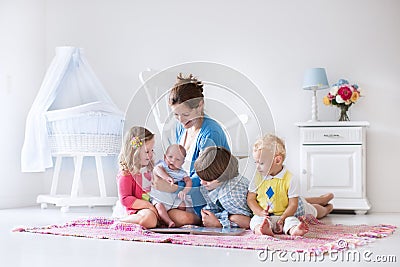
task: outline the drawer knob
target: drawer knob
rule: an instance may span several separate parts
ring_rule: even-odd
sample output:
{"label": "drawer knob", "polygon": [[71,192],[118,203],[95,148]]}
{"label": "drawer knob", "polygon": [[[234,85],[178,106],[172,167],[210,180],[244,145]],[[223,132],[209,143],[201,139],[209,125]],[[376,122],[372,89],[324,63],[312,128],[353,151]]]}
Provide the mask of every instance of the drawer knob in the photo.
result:
{"label": "drawer knob", "polygon": [[304,168],[302,171],[302,174],[306,174],[307,172]]}
{"label": "drawer knob", "polygon": [[325,134],[322,136],[327,137],[340,137],[340,135],[338,134]]}

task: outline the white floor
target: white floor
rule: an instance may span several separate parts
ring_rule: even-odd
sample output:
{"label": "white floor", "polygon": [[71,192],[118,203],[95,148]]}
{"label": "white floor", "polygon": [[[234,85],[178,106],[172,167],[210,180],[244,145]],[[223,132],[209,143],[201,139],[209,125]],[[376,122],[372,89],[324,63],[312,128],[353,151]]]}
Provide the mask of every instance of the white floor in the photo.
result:
{"label": "white floor", "polygon": [[[291,263],[297,266],[309,266],[315,264],[331,265],[339,263],[351,266],[363,265],[371,261],[368,266],[399,266],[400,258],[400,235],[398,230],[390,237],[374,241],[367,246],[358,249],[361,256],[360,262],[354,262],[355,257],[351,255],[335,255],[325,256],[322,262],[316,263],[307,261],[301,263],[292,261],[290,255],[282,255],[281,259],[272,255],[265,261],[260,261],[257,251],[187,246],[167,244],[159,244],[109,240],[105,240],[24,233],[11,232],[13,228],[24,226],[40,226],[63,223],[75,218],[93,216],[111,216],[111,207],[79,208],[71,208],[70,213],[61,213],[59,209],[54,207],[44,210],[37,207],[0,210],[0,266],[6,267],[11,266],[52,266],[56,267],[67,266],[77,267],[82,266],[129,266],[133,267],[140,266],[203,266],[207,267],[216,266],[266,266],[272,264],[284,264]],[[326,223],[359,224],[378,224],[382,223],[400,226],[400,214],[380,214],[379,213],[363,215],[333,214],[322,220]],[[374,260],[391,261],[390,263],[373,262]],[[349,256],[351,260],[346,260]]]}

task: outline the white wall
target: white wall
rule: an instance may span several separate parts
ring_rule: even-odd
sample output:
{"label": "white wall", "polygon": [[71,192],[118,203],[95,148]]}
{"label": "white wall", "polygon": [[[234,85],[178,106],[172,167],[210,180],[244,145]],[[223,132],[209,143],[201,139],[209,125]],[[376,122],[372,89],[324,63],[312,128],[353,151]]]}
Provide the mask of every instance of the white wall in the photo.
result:
{"label": "white wall", "polygon": [[[127,108],[131,95],[139,86],[138,73],[148,67],[163,69],[173,65],[197,60],[221,63],[239,70],[255,82],[266,96],[273,112],[277,128],[277,133],[286,139],[289,155],[286,163],[296,173],[299,169],[298,129],[293,124],[310,119],[311,92],[300,90],[304,71],[308,67],[325,67],[331,84],[343,77],[359,84],[367,95],[351,108],[351,120],[368,120],[372,126],[368,129],[367,190],[374,211],[399,212],[400,195],[396,191],[397,177],[391,173],[398,159],[396,148],[400,148],[400,123],[396,116],[400,112],[398,90],[400,67],[400,33],[398,29],[400,22],[400,2],[395,0],[307,0],[263,1],[259,0],[241,1],[186,1],[182,0],[160,1],[137,1],[54,0],[45,2],[45,14],[41,8],[43,0],[26,6],[28,13],[37,17],[35,35],[23,49],[16,49],[28,31],[13,26],[7,33],[21,36],[12,42],[8,56],[21,59],[21,52],[27,54],[33,67],[18,66],[17,75],[32,75],[25,92],[22,111],[17,98],[9,104],[19,116],[13,122],[16,126],[14,136],[18,136],[4,157],[14,157],[5,174],[13,173],[19,179],[10,181],[2,176],[0,183],[12,188],[17,188],[26,176],[18,172],[19,153],[22,140],[24,119],[48,64],[53,57],[55,46],[70,45],[84,47],[89,62],[117,105],[122,109]],[[320,100],[319,110],[320,120],[335,120],[338,114],[335,109],[323,106]],[[28,180],[47,184],[50,171],[43,174],[31,174]],[[45,51],[45,62],[31,47],[35,44]],[[17,203],[23,205],[32,199],[21,194],[22,201]],[[45,16],[45,32],[38,28],[44,23],[38,19]],[[37,187],[28,192],[30,196],[38,191],[47,189]],[[15,13],[25,12],[22,7],[16,8]],[[327,91],[318,92],[319,101]],[[111,180],[109,187],[115,193]],[[44,36],[45,44],[40,45]]]}
{"label": "white wall", "polygon": [[1,122],[0,147],[1,151],[0,156],[1,173],[0,178],[0,208],[27,205],[31,205],[35,201],[37,194],[43,190],[44,181],[48,174],[24,174],[20,172],[20,153],[23,142],[26,116],[39,88],[45,69],[45,1],[39,0],[35,1],[25,0],[0,0],[0,114]]}

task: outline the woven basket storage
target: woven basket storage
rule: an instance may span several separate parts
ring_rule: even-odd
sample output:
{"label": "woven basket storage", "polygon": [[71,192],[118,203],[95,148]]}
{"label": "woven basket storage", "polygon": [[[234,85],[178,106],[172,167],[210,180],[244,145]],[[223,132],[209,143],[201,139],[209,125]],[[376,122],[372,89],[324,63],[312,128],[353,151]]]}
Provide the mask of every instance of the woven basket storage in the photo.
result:
{"label": "woven basket storage", "polygon": [[50,147],[53,154],[90,153],[119,154],[122,142],[122,135],[124,120],[123,115],[102,110],[91,110],[85,105],[76,107],[62,110],[50,111],[46,113],[48,137]]}

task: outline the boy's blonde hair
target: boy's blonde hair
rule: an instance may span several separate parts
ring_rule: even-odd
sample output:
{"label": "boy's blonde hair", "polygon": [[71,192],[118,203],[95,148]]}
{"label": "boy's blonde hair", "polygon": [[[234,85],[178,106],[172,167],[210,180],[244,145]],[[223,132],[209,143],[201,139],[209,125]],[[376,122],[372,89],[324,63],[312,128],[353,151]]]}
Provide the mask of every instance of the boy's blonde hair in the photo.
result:
{"label": "boy's blonde hair", "polygon": [[[125,135],[123,144],[119,155],[119,159],[120,167],[122,171],[127,171],[133,174],[140,172],[141,167],[141,162],[139,150],[144,145],[146,141],[150,141],[154,138],[154,134],[145,128],[140,126],[133,126]],[[150,171],[152,171],[154,164],[154,160],[151,160],[147,168]]]}
{"label": "boy's blonde hair", "polygon": [[198,176],[205,181],[211,181],[218,180],[219,182],[223,182],[238,176],[239,175],[238,168],[238,161],[226,148],[222,147],[211,146],[206,148],[200,155],[194,164],[194,167]]}
{"label": "boy's blonde hair", "polygon": [[262,149],[267,149],[274,153],[274,155],[278,155],[282,156],[282,161],[284,161],[286,157],[286,150],[284,141],[280,138],[272,134],[266,134],[265,136],[258,138],[253,146],[253,151],[255,152]]}

